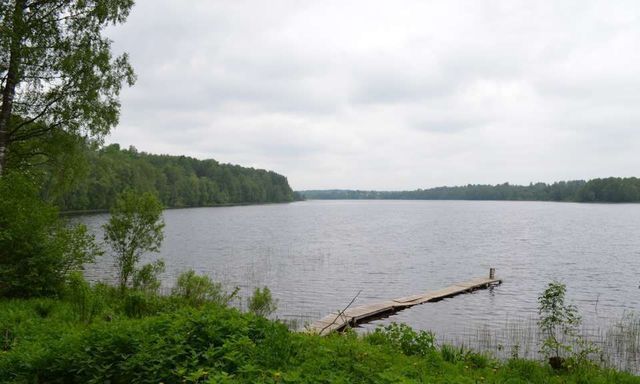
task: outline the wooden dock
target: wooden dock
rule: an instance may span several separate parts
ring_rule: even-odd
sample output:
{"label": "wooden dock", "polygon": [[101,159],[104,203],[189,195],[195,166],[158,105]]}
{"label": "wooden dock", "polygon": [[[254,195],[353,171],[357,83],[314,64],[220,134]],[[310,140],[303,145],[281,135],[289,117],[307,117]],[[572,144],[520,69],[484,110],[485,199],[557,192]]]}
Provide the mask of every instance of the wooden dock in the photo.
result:
{"label": "wooden dock", "polygon": [[326,335],[334,331],[339,331],[349,326],[353,326],[371,319],[377,317],[413,306],[429,302],[435,301],[480,289],[487,288],[491,286],[501,284],[502,280],[495,278],[495,271],[492,267],[489,278],[476,278],[434,291],[399,298],[350,308],[343,311],[334,312],[313,323],[305,329],[309,332],[322,335]]}

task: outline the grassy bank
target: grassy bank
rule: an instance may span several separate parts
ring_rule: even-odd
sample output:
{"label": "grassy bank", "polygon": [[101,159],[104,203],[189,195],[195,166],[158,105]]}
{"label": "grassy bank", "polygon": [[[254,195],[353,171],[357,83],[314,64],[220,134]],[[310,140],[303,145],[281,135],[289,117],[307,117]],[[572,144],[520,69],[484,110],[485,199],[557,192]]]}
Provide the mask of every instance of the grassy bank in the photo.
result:
{"label": "grassy bank", "polygon": [[322,337],[289,331],[284,324],[210,303],[199,304],[179,297],[163,297],[135,292],[120,294],[107,287],[97,287],[88,295],[73,293],[62,299],[0,300],[0,383],[209,383],[240,382],[289,383],[298,382],[321,383],[394,383],[398,382],[447,383],[640,383],[640,378],[584,363],[562,371],[554,371],[542,362],[515,359],[499,362],[481,354],[448,346],[439,346],[428,332],[417,333],[405,326],[396,326],[364,336],[358,336],[352,333]]}

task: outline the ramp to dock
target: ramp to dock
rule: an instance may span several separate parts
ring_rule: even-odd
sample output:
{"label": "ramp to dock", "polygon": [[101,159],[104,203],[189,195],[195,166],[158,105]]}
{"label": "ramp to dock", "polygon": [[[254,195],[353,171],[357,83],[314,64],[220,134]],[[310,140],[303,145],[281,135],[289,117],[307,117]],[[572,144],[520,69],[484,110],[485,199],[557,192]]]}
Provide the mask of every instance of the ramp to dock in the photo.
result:
{"label": "ramp to dock", "polygon": [[305,329],[309,332],[321,335],[326,335],[334,331],[339,331],[348,326],[354,326],[358,324],[387,313],[392,313],[412,306],[435,301],[480,289],[484,289],[494,285],[502,284],[502,280],[495,278],[494,270],[492,267],[489,278],[476,278],[434,291],[399,298],[350,308],[343,311],[334,312],[313,323]]}

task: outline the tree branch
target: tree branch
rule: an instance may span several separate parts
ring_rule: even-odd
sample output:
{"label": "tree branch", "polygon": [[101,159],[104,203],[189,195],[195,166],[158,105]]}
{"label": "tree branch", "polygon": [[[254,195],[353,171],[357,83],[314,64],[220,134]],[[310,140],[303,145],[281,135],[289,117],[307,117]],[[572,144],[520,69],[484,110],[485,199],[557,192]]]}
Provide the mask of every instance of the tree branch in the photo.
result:
{"label": "tree branch", "polygon": [[328,328],[332,325],[336,323],[336,322],[344,313],[355,301],[362,291],[361,289],[352,299],[347,305],[347,306],[340,311],[339,311],[337,315],[332,322],[321,329],[319,333],[320,335]]}
{"label": "tree branch", "polygon": [[[19,124],[13,129],[8,133],[9,140],[13,140],[17,141],[21,140],[20,136],[16,139],[11,137],[16,133],[23,127],[27,125],[32,123],[46,114],[53,105],[58,102],[64,98],[64,92],[62,94],[55,98],[45,105],[45,107],[35,116]],[[46,129],[41,133],[47,133],[51,129]],[[34,135],[29,137],[35,137]]]}

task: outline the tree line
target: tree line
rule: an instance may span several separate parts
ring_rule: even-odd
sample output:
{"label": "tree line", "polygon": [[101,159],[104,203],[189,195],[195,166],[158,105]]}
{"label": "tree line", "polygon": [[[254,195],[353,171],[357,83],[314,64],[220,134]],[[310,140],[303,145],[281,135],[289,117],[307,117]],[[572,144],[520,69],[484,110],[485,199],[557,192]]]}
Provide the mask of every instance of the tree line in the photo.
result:
{"label": "tree line", "polygon": [[[113,206],[117,195],[124,190],[133,190],[140,193],[149,192],[157,196],[165,207],[190,207],[226,204],[288,202],[294,200],[294,193],[290,187],[286,177],[274,172],[228,164],[221,164],[215,160],[200,160],[185,156],[156,155],[138,151],[133,147],[122,149],[116,143],[97,150],[87,150],[88,167],[84,171],[86,176],[75,182],[71,188],[55,197],[55,203],[63,210],[105,210]],[[49,185],[54,186],[57,182],[53,180]],[[43,193],[48,194],[46,188]]]}
{"label": "tree line", "polygon": [[299,191],[300,195],[306,199],[385,199],[408,200],[516,200],[539,201],[592,202],[640,202],[640,179],[634,177],[626,178],[609,177],[589,180],[560,181],[550,184],[538,182],[527,185],[513,185],[508,183],[493,185],[472,185],[448,187],[439,187],[427,189],[419,189],[411,191],[377,191],[355,190],[315,190]]}

